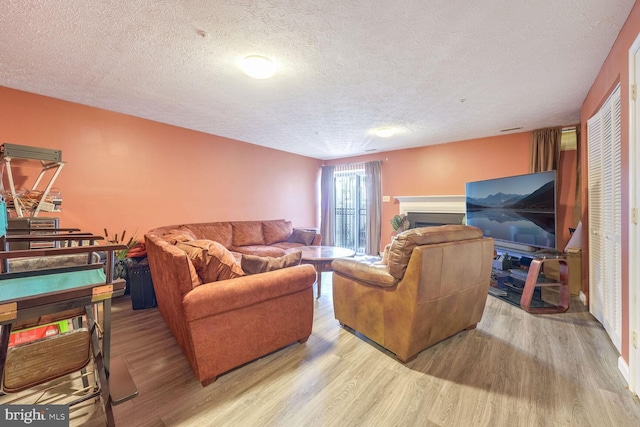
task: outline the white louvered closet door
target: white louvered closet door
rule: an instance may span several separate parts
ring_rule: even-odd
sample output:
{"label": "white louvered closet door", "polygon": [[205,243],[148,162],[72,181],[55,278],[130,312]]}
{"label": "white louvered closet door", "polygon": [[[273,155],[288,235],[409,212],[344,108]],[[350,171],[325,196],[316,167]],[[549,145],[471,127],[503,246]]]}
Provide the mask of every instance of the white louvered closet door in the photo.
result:
{"label": "white louvered closet door", "polygon": [[590,311],[603,325],[616,348],[621,351],[622,320],[621,315],[621,161],[621,107],[620,90],[619,85],[602,107],[587,123],[588,186],[589,195],[589,291]]}

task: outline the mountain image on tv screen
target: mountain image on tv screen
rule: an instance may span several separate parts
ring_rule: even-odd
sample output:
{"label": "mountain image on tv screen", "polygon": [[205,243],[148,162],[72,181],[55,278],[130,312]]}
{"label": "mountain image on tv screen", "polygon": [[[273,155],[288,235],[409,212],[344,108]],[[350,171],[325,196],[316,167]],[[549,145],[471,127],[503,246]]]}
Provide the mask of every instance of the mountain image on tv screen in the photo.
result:
{"label": "mountain image on tv screen", "polygon": [[544,172],[466,183],[466,198],[467,224],[476,226],[482,229],[485,236],[504,241],[544,248],[556,248],[556,206],[555,199],[556,175],[555,171]]}

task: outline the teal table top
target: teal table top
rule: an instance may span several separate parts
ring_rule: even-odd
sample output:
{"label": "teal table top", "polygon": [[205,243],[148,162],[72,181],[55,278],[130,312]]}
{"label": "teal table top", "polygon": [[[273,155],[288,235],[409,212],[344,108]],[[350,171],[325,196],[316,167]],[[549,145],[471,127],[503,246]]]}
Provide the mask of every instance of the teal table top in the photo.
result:
{"label": "teal table top", "polygon": [[104,284],[106,280],[105,272],[100,269],[94,269],[90,270],[84,270],[27,277],[13,278],[0,280],[0,304],[13,301],[19,299],[27,298],[45,294],[71,290],[94,284]]}

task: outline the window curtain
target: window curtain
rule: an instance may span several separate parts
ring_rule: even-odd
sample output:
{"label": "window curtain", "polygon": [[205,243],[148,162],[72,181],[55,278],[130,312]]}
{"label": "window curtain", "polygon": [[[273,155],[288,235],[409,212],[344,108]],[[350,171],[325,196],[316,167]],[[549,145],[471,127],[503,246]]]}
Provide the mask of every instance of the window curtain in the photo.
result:
{"label": "window curtain", "polygon": [[382,210],[381,197],[381,161],[365,162],[366,201],[367,206],[366,213],[366,225],[367,229],[366,236],[366,255],[379,255],[381,238],[381,214]]}
{"label": "window curtain", "polygon": [[580,123],[576,125],[576,138],[577,142],[576,149],[576,184],[575,203],[573,219],[573,224],[577,224],[581,221],[582,217],[582,197],[581,174],[581,125]]}
{"label": "window curtain", "polygon": [[559,164],[562,128],[560,127],[554,128],[540,129],[532,132],[530,166],[530,172],[540,172],[553,170],[557,170]]}
{"label": "window curtain", "polygon": [[335,237],[335,198],[334,193],[335,189],[334,178],[335,166],[322,166],[321,171],[321,229],[322,245],[333,246]]}

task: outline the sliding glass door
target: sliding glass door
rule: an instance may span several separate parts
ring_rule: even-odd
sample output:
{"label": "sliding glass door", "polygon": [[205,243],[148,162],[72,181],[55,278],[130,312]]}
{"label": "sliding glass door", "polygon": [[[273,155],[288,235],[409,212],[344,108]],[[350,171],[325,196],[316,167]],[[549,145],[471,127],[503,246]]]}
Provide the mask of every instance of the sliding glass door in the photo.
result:
{"label": "sliding glass door", "polygon": [[350,169],[335,171],[335,245],[341,247],[352,249],[359,254],[365,253],[366,243],[366,190],[364,173],[364,169]]}

